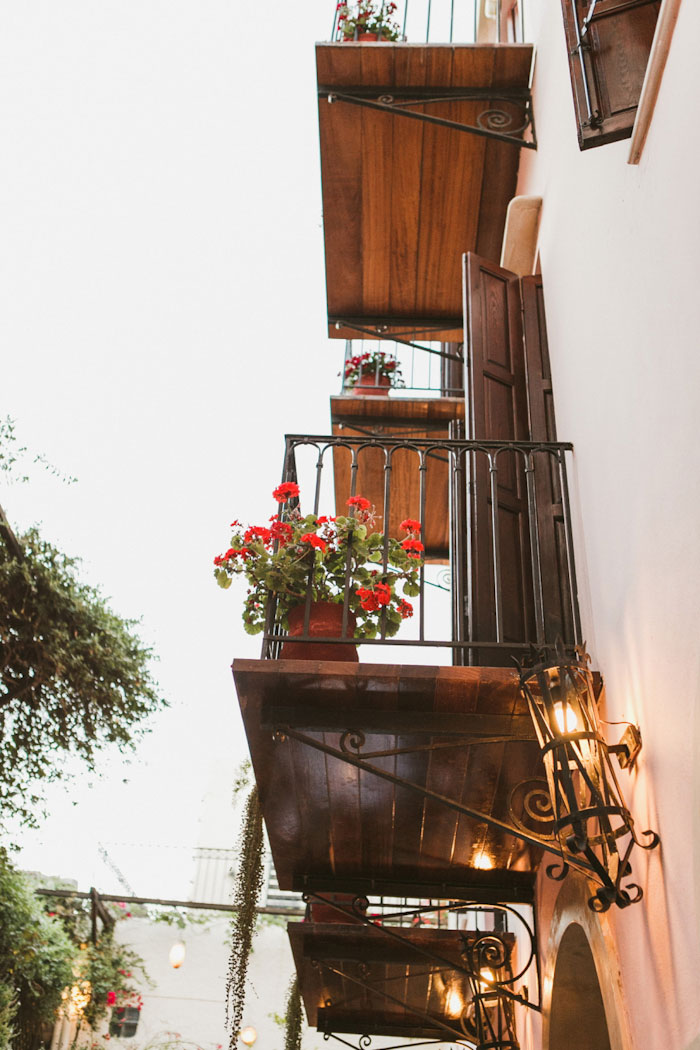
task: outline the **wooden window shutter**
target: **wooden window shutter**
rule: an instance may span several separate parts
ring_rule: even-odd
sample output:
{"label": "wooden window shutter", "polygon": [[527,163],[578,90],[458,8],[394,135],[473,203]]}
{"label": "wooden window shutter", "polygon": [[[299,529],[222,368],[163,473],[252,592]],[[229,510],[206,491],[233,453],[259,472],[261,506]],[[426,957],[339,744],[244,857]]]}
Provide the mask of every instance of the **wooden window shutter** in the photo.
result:
{"label": "wooden window shutter", "polygon": [[661,0],[562,0],[565,31],[580,149],[586,149],[631,136]]}
{"label": "wooden window shutter", "polygon": [[[519,278],[514,274],[470,252],[465,257],[464,282],[465,320],[465,347],[467,352],[468,398],[468,436],[473,439],[529,440],[528,426],[523,335]],[[521,456],[510,452],[498,456],[497,509],[503,640],[520,643],[534,640],[532,582],[529,551],[530,547],[524,466]],[[487,457],[481,453],[470,453],[467,471],[470,492],[467,551],[467,589],[469,637],[485,641],[497,641],[490,475]],[[512,656],[521,653],[474,648],[469,659],[478,665],[512,666]]]}

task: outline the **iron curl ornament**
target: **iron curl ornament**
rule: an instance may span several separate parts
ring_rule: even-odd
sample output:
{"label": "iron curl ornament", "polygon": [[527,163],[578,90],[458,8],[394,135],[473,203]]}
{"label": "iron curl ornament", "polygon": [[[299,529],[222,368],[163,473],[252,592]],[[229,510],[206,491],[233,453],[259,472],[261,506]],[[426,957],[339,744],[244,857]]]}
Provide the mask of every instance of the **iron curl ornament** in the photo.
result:
{"label": "iron curl ornament", "polygon": [[603,737],[588,654],[578,648],[573,659],[558,642],[556,663],[544,654],[531,667],[520,667],[520,688],[527,701],[540,744],[551,804],[551,827],[565,854],[565,860],[547,867],[547,875],[562,880],[573,866],[599,885],[589,900],[589,907],[596,912],[607,911],[613,904],[622,909],[641,900],[643,891],[631,878],[630,856],[635,845],[648,850],[655,848],[660,840],[655,831],[647,830],[638,835],[631,814],[625,803],[611,757],[618,748],[611,747]]}

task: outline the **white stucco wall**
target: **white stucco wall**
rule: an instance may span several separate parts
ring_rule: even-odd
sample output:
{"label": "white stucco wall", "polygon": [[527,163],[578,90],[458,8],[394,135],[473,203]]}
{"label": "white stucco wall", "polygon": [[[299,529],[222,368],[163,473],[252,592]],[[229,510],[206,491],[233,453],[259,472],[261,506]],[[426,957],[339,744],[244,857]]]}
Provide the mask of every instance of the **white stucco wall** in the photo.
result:
{"label": "white stucco wall", "polygon": [[[682,1050],[700,1033],[698,919],[696,906],[699,792],[697,788],[700,580],[700,264],[699,98],[693,87],[700,34],[700,5],[690,0],[683,3],[648,140],[638,168],[627,164],[628,141],[580,152],[577,143],[560,0],[528,0],[537,54],[533,96],[540,149],[522,155],[518,192],[543,196],[540,247],[559,439],[575,443],[572,495],[577,505],[576,545],[585,638],[606,683],[607,718],[639,723],[645,743],[636,773],[622,773],[622,783],[639,829],[659,829],[663,849],[632,856],[634,875],[645,891],[643,903],[610,916],[617,943],[634,1047]],[[611,725],[608,739],[616,740],[622,729]]]}
{"label": "white stucco wall", "polygon": [[[109,1045],[122,1050],[155,1050],[165,1042],[181,1043],[184,1050],[216,1050],[220,1046],[227,1048],[229,1039],[225,1026],[225,989],[229,955],[228,936],[229,919],[216,917],[204,926],[188,925],[184,930],[136,917],[118,925],[119,936],[144,959],[153,987],[143,987],[143,1008],[136,1037],[129,1039],[112,1039]],[[254,1050],[283,1050],[284,1030],[272,1015],[284,1015],[288,988],[294,969],[285,924],[263,924],[257,933],[250,965],[244,1025],[253,1025],[259,1034]],[[180,969],[173,970],[168,961],[169,948],[180,938],[186,943],[186,958]],[[321,1050],[322,1037],[308,1030],[303,1041],[304,1050]]]}

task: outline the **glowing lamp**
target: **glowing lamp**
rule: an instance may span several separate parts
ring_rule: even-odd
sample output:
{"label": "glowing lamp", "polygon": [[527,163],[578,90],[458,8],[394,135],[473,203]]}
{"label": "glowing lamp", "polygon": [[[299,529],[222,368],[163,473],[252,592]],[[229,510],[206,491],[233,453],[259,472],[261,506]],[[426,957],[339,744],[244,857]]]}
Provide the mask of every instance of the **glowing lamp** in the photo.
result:
{"label": "glowing lamp", "polygon": [[249,1025],[243,1028],[239,1035],[240,1040],[246,1047],[252,1047],[257,1039],[257,1031],[253,1026]]}
{"label": "glowing lamp", "polygon": [[171,948],[169,954],[169,962],[173,969],[178,969],[184,962],[186,954],[186,947],[183,941],[175,943]]}

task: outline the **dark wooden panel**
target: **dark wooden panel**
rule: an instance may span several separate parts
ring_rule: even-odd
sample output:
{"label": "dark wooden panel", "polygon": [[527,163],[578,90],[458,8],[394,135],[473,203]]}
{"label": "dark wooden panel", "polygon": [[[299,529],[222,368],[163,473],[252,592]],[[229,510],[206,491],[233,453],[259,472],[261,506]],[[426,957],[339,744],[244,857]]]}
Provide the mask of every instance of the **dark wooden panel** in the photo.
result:
{"label": "dark wooden panel", "polygon": [[[444,719],[475,720],[473,728],[519,738],[527,721],[527,707],[518,689],[518,675],[513,670],[277,661],[235,661],[234,674],[275,865],[282,889],[300,888],[305,877],[339,891],[354,892],[363,880],[375,880],[375,885],[412,887],[416,896],[427,896],[426,887],[461,888],[454,894],[486,899],[522,899],[523,889],[509,869],[515,853],[510,833],[485,830],[482,824],[400,785],[393,785],[290,738],[276,744],[273,735],[276,725],[305,726],[305,732],[338,748],[341,727],[363,730],[366,750],[383,750],[450,741]],[[437,751],[420,751],[373,760],[377,766],[486,813],[507,807],[508,796],[522,770],[528,774],[540,751],[529,727],[526,740],[509,743],[506,763],[503,743],[467,743]],[[494,860],[494,871],[474,870],[476,848],[485,845]],[[533,868],[540,861],[537,852],[522,851],[520,869]],[[387,728],[395,718],[397,729]]]}
{"label": "dark wooden panel", "polygon": [[[519,279],[513,273],[468,252],[464,272],[465,334],[469,393],[469,438],[491,440],[529,440],[529,436]],[[521,456],[502,452],[495,461],[497,472],[497,535],[500,565],[503,641],[524,642],[534,640],[534,615],[524,463]],[[488,458],[480,452],[469,455],[471,514],[468,542],[470,550],[467,569],[471,637],[485,641],[497,641],[492,494]],[[472,650],[471,659],[475,663],[507,665],[513,657],[508,651]]]}
{"label": "dark wooden panel", "polygon": [[[460,254],[479,245],[500,245],[508,200],[512,197],[518,162],[518,147],[504,145],[495,150],[483,138],[341,103],[329,105],[324,94],[319,103],[328,307],[329,317],[365,319],[369,324],[404,318],[410,323],[444,318],[447,326],[434,337],[450,341],[458,338],[454,320],[460,313]],[[362,86],[395,87],[475,87],[527,91],[532,50],[530,46],[336,45],[317,46],[318,83],[325,88]],[[429,113],[473,124],[489,103],[448,102],[429,106]],[[330,328],[330,336],[346,338],[348,333]],[[484,157],[490,157],[486,182],[484,178]]]}
{"label": "dark wooden panel", "polygon": [[[631,136],[660,6],[658,0],[639,0],[636,4],[622,0],[599,0],[586,39],[586,47],[583,51],[583,71],[577,46],[576,23],[580,26],[589,8],[588,0],[562,0],[562,5],[580,149],[584,149]],[[589,120],[586,98],[586,81],[594,120]]]}

